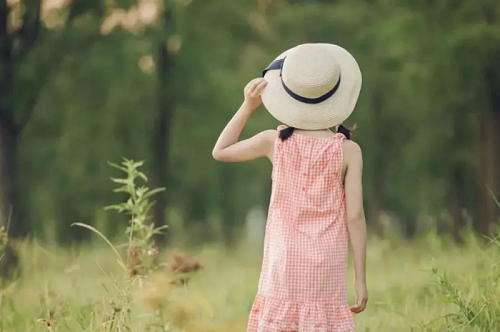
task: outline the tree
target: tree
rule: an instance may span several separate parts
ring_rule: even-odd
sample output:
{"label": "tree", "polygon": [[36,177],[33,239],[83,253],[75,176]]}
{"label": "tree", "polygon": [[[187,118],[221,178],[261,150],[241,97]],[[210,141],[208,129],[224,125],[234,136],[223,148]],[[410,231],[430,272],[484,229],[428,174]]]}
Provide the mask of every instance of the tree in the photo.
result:
{"label": "tree", "polygon": [[[157,73],[158,77],[158,110],[156,119],[151,137],[153,162],[153,181],[157,186],[167,184],[168,176],[170,170],[169,159],[169,154],[171,143],[171,136],[172,122],[176,106],[175,77],[175,58],[181,43],[180,37],[171,32],[175,30],[175,12],[171,4],[165,3],[161,12],[160,27],[162,33],[157,45],[158,67]],[[168,190],[164,193],[159,195],[155,204],[153,217],[155,225],[160,226],[165,224],[165,210],[168,204]],[[170,230],[167,231],[170,237]]]}
{"label": "tree", "polygon": [[[26,235],[28,231],[28,226],[23,215],[23,201],[19,186],[18,157],[21,135],[31,119],[36,105],[46,84],[56,71],[66,54],[64,49],[77,44],[64,33],[70,28],[74,20],[85,14],[97,14],[101,19],[104,12],[101,2],[96,0],[88,1],[78,0],[72,2],[69,8],[69,14],[65,17],[56,19],[56,23],[62,25],[67,30],[50,31],[48,22],[44,25],[41,0],[20,0],[9,5],[6,0],[0,0],[0,152],[0,224],[6,224],[10,215],[12,219],[9,230],[11,236],[17,237]],[[51,45],[52,49],[36,46],[43,40],[46,46]],[[77,41],[83,43],[89,41],[84,38]],[[59,10],[59,8],[50,8],[46,10]]]}
{"label": "tree", "polygon": [[[17,158],[20,135],[31,117],[36,101],[41,90],[41,84],[26,84],[23,77],[18,76],[19,69],[34,48],[40,33],[41,0],[27,0],[23,3],[24,11],[21,19],[22,23],[15,27],[13,22],[9,21],[12,17],[11,12],[13,8],[8,5],[6,0],[0,0],[0,225],[7,225],[10,216],[12,219],[9,231],[12,236],[20,236],[26,233],[27,229],[19,215],[19,206],[21,199],[18,189]],[[23,107],[18,107],[19,99],[25,100]]]}

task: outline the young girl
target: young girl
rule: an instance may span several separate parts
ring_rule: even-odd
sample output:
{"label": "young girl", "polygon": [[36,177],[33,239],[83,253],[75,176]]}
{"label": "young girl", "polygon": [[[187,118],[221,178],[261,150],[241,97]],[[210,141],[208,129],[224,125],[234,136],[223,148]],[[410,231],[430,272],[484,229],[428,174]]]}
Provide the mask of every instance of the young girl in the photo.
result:
{"label": "young girl", "polygon": [[[273,185],[265,239],[264,255],[258,291],[249,319],[248,332],[355,332],[352,313],[361,313],[366,307],[368,296],[366,281],[366,229],[362,197],[362,155],[359,145],[349,140],[351,133],[340,124],[353,112],[361,87],[361,72],[354,58],[344,48],[329,44],[304,44],[286,51],[264,70],[263,77],[252,80],[244,89],[244,102],[221,134],[213,151],[214,159],[225,162],[241,162],[267,156],[273,164],[272,178]],[[264,131],[249,139],[238,141],[239,136],[251,114],[262,102],[270,113],[283,124],[276,130]],[[356,303],[350,308],[347,302],[348,244],[350,239],[354,262]],[[337,128],[337,134],[327,128]]]}

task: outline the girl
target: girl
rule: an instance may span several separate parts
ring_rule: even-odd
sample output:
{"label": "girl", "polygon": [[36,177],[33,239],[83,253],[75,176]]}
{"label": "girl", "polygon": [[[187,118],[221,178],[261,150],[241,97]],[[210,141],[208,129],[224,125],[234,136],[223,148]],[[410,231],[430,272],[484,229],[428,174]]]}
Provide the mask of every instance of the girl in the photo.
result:
{"label": "girl", "polygon": [[[349,140],[351,133],[340,124],[352,113],[361,89],[361,72],[353,56],[341,47],[329,44],[303,44],[284,52],[263,72],[263,78],[254,79],[245,86],[243,104],[220,135],[212,154],[216,160],[226,162],[241,162],[263,157],[269,158],[273,164],[272,178],[273,185],[264,246],[264,255],[258,291],[249,319],[248,332],[355,332],[352,314],[362,312],[366,307],[368,296],[366,281],[366,228],[362,197],[362,155],[359,145]],[[284,125],[275,130],[264,131],[249,139],[238,141],[239,136],[251,114],[262,102],[271,114]],[[347,303],[348,244],[350,239],[354,260],[356,303],[350,308]],[[336,134],[327,128],[337,127]]]}

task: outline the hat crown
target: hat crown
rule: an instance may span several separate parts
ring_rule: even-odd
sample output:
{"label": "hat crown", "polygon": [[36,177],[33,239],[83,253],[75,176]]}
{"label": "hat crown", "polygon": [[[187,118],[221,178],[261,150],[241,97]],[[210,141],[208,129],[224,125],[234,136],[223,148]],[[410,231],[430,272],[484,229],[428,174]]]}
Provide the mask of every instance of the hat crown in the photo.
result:
{"label": "hat crown", "polygon": [[339,81],[340,77],[340,68],[336,60],[331,53],[320,48],[306,44],[297,47],[288,53],[284,62],[282,72],[282,78],[287,87],[297,95],[308,98],[317,98],[323,96],[334,88]]}

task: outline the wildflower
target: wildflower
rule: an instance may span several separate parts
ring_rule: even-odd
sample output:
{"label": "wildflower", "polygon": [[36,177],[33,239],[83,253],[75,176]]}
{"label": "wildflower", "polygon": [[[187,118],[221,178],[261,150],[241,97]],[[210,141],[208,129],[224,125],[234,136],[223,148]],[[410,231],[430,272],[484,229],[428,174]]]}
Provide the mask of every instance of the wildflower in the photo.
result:
{"label": "wildflower", "polygon": [[148,256],[151,256],[155,258],[158,256],[159,252],[158,248],[157,246],[153,246],[152,248],[148,250]]}
{"label": "wildflower", "polygon": [[171,265],[171,268],[174,273],[186,273],[195,272],[204,267],[196,260],[191,258],[187,258],[185,254],[183,253],[175,252],[171,254],[174,261]]}
{"label": "wildflower", "polygon": [[143,271],[142,270],[142,254],[140,250],[136,247],[134,243],[131,243],[129,249],[128,256],[129,254],[129,265],[130,275],[132,276],[141,275]]}
{"label": "wildflower", "polygon": [[194,273],[200,270],[203,266],[196,260],[192,258],[187,258],[184,253],[175,252],[171,254],[173,261],[170,266],[172,271],[175,275],[180,275],[180,277],[173,281],[172,280],[172,284],[186,284],[189,280],[189,275]]}
{"label": "wildflower", "polygon": [[49,318],[50,319],[38,319],[37,322],[40,322],[48,331],[52,331],[52,327],[55,325],[55,321],[54,320]]}

